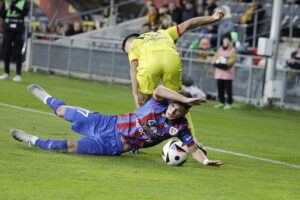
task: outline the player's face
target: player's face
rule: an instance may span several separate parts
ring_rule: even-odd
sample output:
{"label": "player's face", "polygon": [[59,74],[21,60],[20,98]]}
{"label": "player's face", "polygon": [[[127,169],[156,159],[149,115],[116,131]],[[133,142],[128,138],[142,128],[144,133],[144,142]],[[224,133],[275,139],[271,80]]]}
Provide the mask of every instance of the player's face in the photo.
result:
{"label": "player's face", "polygon": [[178,119],[179,118],[187,114],[188,112],[189,111],[183,108],[183,107],[178,104],[174,103],[170,103],[166,111],[166,118],[170,120]]}

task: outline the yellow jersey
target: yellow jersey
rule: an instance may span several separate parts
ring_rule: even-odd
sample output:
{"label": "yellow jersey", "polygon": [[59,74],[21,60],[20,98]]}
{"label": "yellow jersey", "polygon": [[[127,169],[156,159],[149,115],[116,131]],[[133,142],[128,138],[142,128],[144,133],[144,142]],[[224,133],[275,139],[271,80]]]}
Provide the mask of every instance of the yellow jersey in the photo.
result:
{"label": "yellow jersey", "polygon": [[128,52],[128,57],[130,62],[140,59],[141,53],[144,55],[151,52],[164,51],[177,52],[176,46],[174,42],[175,40],[179,38],[180,34],[180,32],[178,26],[175,26],[171,27],[166,30],[158,30],[157,32],[153,32],[145,33],[134,39]]}

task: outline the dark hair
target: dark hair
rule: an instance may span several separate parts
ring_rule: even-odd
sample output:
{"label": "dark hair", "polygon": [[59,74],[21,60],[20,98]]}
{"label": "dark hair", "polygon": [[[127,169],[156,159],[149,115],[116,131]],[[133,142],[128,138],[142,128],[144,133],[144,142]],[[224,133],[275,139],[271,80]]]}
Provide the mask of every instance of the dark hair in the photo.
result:
{"label": "dark hair", "polygon": [[[181,102],[173,100],[172,99],[171,103],[174,103],[179,105],[183,107],[184,109],[189,110],[192,106],[188,104]],[[186,97],[191,98],[192,98],[192,95],[188,92],[184,90],[180,90],[176,92]]]}
{"label": "dark hair", "polygon": [[193,85],[194,84],[193,80],[191,76],[182,76],[182,81],[183,85],[189,87]]}
{"label": "dark hair", "polygon": [[231,35],[232,34],[229,33],[225,34],[222,40],[225,40],[223,39],[228,38],[231,42],[232,40]]}
{"label": "dark hair", "polygon": [[137,37],[141,34],[135,33],[133,33],[125,37],[124,41],[123,39],[122,48],[123,52],[125,52],[125,46],[128,39],[133,37]]}

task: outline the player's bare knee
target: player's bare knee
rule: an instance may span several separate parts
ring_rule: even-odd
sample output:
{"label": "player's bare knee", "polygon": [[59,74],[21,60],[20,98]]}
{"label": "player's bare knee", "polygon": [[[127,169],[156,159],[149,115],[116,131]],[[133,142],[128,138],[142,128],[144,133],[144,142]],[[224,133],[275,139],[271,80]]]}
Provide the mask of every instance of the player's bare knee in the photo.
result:
{"label": "player's bare knee", "polygon": [[78,142],[75,140],[68,140],[68,146],[67,153],[76,153],[78,146]]}
{"label": "player's bare knee", "polygon": [[58,117],[64,118],[66,107],[65,105],[63,105],[59,106],[56,110],[56,113]]}

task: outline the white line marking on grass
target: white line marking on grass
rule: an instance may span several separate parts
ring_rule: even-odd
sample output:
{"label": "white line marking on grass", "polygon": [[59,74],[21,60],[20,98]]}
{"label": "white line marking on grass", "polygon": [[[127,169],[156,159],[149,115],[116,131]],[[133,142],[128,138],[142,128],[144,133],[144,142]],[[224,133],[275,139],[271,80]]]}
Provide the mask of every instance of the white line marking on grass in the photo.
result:
{"label": "white line marking on grass", "polygon": [[230,154],[238,156],[250,158],[259,160],[269,162],[271,163],[283,165],[295,168],[300,168],[300,166],[296,165],[283,162],[269,159],[258,157],[253,156],[245,154],[239,153],[234,152],[221,149],[210,147],[204,147],[207,149],[214,151]]}
{"label": "white line marking on grass", "polygon": [[[221,149],[210,147],[205,147],[206,149],[219,152],[225,153],[242,157],[245,157],[249,158],[263,161],[272,163],[277,164],[283,165],[295,168],[300,168],[300,166],[283,162],[269,159],[258,157],[253,156],[241,153],[238,153]],[[0,103],[0,106],[8,107],[11,108],[26,111],[42,114],[48,115],[52,115],[56,116],[53,113],[45,112],[37,110],[25,108],[8,104]]]}
{"label": "white line marking on grass", "polygon": [[52,115],[56,116],[52,113],[47,112],[31,109],[21,107],[8,104],[0,103],[0,106],[2,106],[16,109],[26,111],[32,112],[36,113],[50,115]]}

